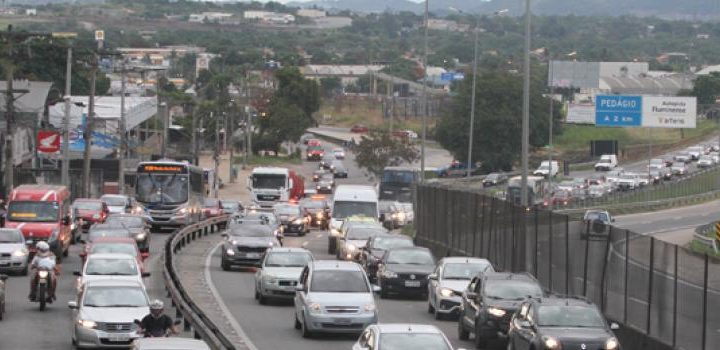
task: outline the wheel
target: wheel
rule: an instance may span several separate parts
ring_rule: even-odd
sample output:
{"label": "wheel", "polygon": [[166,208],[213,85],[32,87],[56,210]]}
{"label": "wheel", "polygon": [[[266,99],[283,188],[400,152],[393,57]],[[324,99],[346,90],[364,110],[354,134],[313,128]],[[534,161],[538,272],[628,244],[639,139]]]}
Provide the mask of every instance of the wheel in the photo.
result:
{"label": "wheel", "polygon": [[29,268],[29,262],[20,273],[20,275],[25,276],[29,275],[28,274]]}
{"label": "wheel", "polygon": [[435,309],[429,299],[428,301],[428,307],[427,312],[430,313],[435,313]]}
{"label": "wheel", "polygon": [[476,328],[475,335],[475,345],[477,349],[482,349],[486,348],[488,343],[485,338],[484,339],[481,335],[481,332],[477,329]]}
{"label": "wheel", "polygon": [[230,271],[231,267],[229,263],[228,263],[223,259],[221,259],[221,267],[223,271]]}
{"label": "wheel", "polygon": [[303,316],[303,321],[301,324],[301,333],[303,338],[311,338],[312,336],[312,332],[308,330],[306,325],[307,323],[304,317]]}
{"label": "wheel", "polygon": [[461,340],[468,340],[469,338],[469,333],[465,328],[463,324],[463,322],[462,315],[461,315],[458,321],[458,338]]}
{"label": "wheel", "polygon": [[258,293],[258,301],[260,305],[264,305],[267,304],[267,299],[266,297],[261,294],[263,293]]}
{"label": "wheel", "polygon": [[260,298],[260,294],[258,290],[256,289],[254,294],[254,298],[257,300],[261,299]]}
{"label": "wheel", "polygon": [[298,319],[296,314],[295,317],[294,328],[298,330],[301,329],[301,324]]}
{"label": "wheel", "polygon": [[46,285],[40,284],[37,289],[37,301],[38,299],[40,305],[39,307],[40,311],[41,311],[45,310],[46,306]]}

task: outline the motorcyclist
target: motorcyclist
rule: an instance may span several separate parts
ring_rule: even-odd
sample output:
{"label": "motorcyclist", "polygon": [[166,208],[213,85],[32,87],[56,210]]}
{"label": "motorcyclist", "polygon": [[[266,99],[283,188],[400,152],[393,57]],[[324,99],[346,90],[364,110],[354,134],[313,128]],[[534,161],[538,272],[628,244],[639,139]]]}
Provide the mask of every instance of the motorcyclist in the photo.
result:
{"label": "motorcyclist", "polygon": [[145,337],[165,337],[168,333],[176,335],[179,333],[175,327],[173,319],[163,313],[164,304],[161,300],[155,299],[150,304],[150,314],[146,316],[139,322],[138,327],[139,325],[138,333],[143,333]]}
{"label": "motorcyclist", "polygon": [[[60,271],[59,267],[56,261],[56,256],[50,251],[50,247],[48,243],[44,241],[41,241],[36,244],[36,249],[37,251],[30,264],[30,267],[33,271],[39,268],[45,268],[50,272],[51,280],[47,301],[51,302],[56,299],[55,293],[57,282],[57,276],[59,275]],[[33,273],[31,280],[29,300],[36,301],[37,285],[37,274]]]}

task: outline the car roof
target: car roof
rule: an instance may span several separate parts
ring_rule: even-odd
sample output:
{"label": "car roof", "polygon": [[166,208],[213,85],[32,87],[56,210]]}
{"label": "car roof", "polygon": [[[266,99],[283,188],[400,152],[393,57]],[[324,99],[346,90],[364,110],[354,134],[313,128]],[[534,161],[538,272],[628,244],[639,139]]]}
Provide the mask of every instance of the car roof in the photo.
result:
{"label": "car roof", "polygon": [[424,251],[429,252],[431,253],[430,249],[429,249],[425,247],[416,246],[413,246],[409,247],[399,247],[388,250],[388,252],[405,251],[411,250],[420,251]]}
{"label": "car roof", "polygon": [[413,241],[411,237],[399,234],[394,234],[386,231],[385,234],[373,236],[371,239],[379,238],[386,239],[400,239]]}
{"label": "car roof", "polygon": [[596,305],[588,300],[581,297],[571,296],[567,296],[551,295],[546,297],[538,298],[534,298],[530,299],[531,302],[540,305],[557,305],[574,306],[595,307]]}
{"label": "car roof", "polygon": [[107,236],[105,237],[99,237],[95,239],[92,243],[92,244],[105,243],[136,243],[136,241],[134,238],[126,237]]}
{"label": "car roof", "polygon": [[116,253],[93,253],[95,254],[88,255],[88,259],[116,259],[121,260],[119,259],[131,260],[136,261],[136,258],[128,254]]}
{"label": "car roof", "polygon": [[100,278],[96,279],[90,280],[84,283],[88,287],[136,287],[140,288],[144,290],[144,285],[140,281],[134,280],[125,280],[106,278]]}
{"label": "car roof", "polygon": [[446,257],[441,259],[442,263],[486,263],[490,264],[489,260],[484,258],[464,257]]}
{"label": "car roof", "polygon": [[91,202],[102,203],[103,201],[99,199],[91,198],[78,198],[73,201],[73,204],[79,202]]}
{"label": "car roof", "polygon": [[315,270],[336,270],[357,271],[361,271],[362,269],[359,264],[349,261],[327,260],[316,260],[311,263],[312,269]]}
{"label": "car roof", "polygon": [[442,331],[433,325],[422,324],[390,323],[386,323],[382,324],[378,324],[374,325],[381,333],[424,333],[443,334]]}
{"label": "car roof", "polygon": [[195,339],[166,337],[167,338],[139,338],[134,341],[133,345],[139,350],[209,350],[210,348],[203,341]]}

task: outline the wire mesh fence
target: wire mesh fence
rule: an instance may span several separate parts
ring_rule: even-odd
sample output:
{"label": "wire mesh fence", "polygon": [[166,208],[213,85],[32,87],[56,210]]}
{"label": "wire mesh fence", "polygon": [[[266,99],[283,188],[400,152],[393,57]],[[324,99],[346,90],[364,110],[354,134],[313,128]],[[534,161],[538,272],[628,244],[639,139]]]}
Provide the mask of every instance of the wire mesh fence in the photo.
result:
{"label": "wire mesh fence", "polygon": [[703,350],[720,348],[720,315],[713,308],[720,306],[720,262],[706,255],[699,255],[684,247],[664,242],[651,237],[595,222],[577,221],[566,215],[538,209],[526,209],[476,191],[466,191],[449,188],[440,183],[418,185],[417,190],[417,243],[432,248],[440,256],[459,255],[486,257],[500,270],[532,273],[548,292],[583,296],[597,304],[610,319],[674,348]]}

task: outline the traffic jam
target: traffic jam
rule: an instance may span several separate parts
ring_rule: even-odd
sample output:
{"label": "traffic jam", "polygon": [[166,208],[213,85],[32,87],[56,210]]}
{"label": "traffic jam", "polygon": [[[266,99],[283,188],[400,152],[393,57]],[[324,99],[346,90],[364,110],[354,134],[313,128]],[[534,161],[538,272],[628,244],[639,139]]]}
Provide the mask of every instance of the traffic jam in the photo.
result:
{"label": "traffic jam", "polygon": [[[349,177],[344,162],[350,152],[305,135],[303,141],[306,160],[318,168],[307,175],[283,167],[255,167],[247,178],[248,204],[236,199],[210,198],[208,188],[213,172],[184,162],[165,159],[138,164],[133,196],[109,193],[97,198],[74,198],[67,187],[50,185],[22,185],[13,189],[4,206],[3,224],[0,237],[0,320],[5,308],[4,288],[17,276],[29,276],[28,302],[36,303],[40,312],[65,301],[72,314],[72,343],[78,348],[112,348],[160,349],[158,342],[169,339],[188,342],[182,349],[209,349],[202,341],[178,337],[180,321],[166,315],[165,302],[147,293],[148,259],[159,252],[151,250],[151,241],[168,239],[174,231],[209,218],[227,216],[227,224],[223,227],[219,268],[234,273],[254,272],[253,295],[259,305],[291,304],[286,317],[302,338],[317,338],[332,334],[345,334],[357,340],[351,349],[456,349],[457,340],[472,340],[478,349],[620,349],[620,344],[613,332],[619,325],[607,321],[597,306],[581,297],[547,294],[531,274],[499,271],[485,258],[457,256],[437,257],[427,248],[419,246],[402,229],[414,221],[412,186],[419,181],[419,169],[411,167],[386,167],[377,185],[338,184],[335,180]],[[380,322],[379,299],[426,301],[428,316],[435,321],[456,323],[457,334],[446,334],[435,324],[413,321],[405,324]],[[312,233],[327,237],[327,254],[335,259],[318,259],[309,248],[287,244],[289,237],[303,237]],[[76,299],[59,301],[56,296],[57,280],[74,276]],[[61,268],[72,244],[80,244],[81,269],[69,273]]]}

